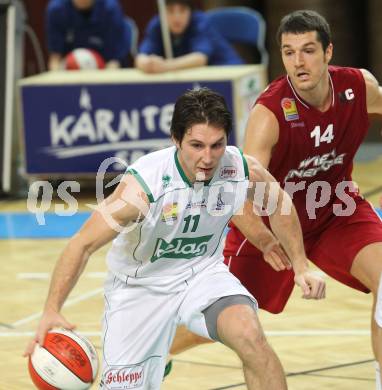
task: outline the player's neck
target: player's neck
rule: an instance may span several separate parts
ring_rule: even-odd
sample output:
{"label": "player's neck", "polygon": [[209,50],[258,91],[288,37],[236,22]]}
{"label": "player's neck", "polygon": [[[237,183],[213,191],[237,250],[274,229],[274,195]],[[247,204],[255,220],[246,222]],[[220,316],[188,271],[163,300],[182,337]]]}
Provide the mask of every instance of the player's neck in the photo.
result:
{"label": "player's neck", "polygon": [[296,90],[298,93],[304,101],[305,101],[311,106],[322,112],[327,111],[330,107],[332,103],[332,89],[330,80],[329,73],[323,75],[321,80],[314,89],[307,91]]}

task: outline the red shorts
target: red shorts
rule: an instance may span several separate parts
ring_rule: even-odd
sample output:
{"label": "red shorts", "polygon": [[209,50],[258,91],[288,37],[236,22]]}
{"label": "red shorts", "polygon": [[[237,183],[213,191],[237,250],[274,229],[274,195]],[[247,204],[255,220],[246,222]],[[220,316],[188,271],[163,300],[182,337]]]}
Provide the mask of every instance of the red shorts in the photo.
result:
{"label": "red shorts", "polygon": [[[315,264],[326,273],[342,283],[360,291],[369,292],[366,287],[350,274],[350,270],[355,257],[361,249],[370,244],[382,241],[382,222],[368,202],[362,201],[357,206],[356,212],[350,217],[335,218],[331,224],[321,233],[304,240],[307,257]],[[283,310],[290,296],[294,286],[294,273],[290,271],[275,271],[263,260],[262,253],[252,246],[239,252],[239,257],[225,252],[225,263],[229,266],[230,270],[255,297],[258,301],[259,307],[273,313],[278,313]],[[232,249],[235,243],[231,241],[236,239],[238,233],[230,232],[227,237],[227,246]],[[244,246],[250,245],[247,241]]]}

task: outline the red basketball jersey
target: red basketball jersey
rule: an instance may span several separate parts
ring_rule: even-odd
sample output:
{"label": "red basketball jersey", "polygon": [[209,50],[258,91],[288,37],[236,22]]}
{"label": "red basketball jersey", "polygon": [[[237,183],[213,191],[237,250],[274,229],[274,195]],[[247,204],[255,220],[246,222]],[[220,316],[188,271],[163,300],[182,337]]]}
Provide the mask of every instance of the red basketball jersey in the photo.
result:
{"label": "red basketball jersey", "polygon": [[[302,188],[292,195],[293,202],[297,210],[305,238],[321,232],[334,219],[333,208],[335,204],[345,208],[345,203],[341,200],[346,198],[342,187],[344,181],[351,181],[352,164],[354,156],[366,134],[369,124],[366,103],[366,89],[364,79],[359,69],[330,66],[329,71],[332,95],[332,104],[326,112],[321,112],[304,101],[296,92],[287,76],[281,77],[272,82],[255,103],[264,105],[274,113],[279,123],[279,140],[273,151],[268,170],[289,193],[293,185]],[[225,255],[236,254],[244,238],[234,226],[233,231],[229,233],[226,244]],[[323,207],[315,208],[313,203],[321,197],[328,200]],[[251,254],[251,245],[246,245],[242,248],[241,255]],[[357,197],[356,192],[350,192],[348,196]]]}

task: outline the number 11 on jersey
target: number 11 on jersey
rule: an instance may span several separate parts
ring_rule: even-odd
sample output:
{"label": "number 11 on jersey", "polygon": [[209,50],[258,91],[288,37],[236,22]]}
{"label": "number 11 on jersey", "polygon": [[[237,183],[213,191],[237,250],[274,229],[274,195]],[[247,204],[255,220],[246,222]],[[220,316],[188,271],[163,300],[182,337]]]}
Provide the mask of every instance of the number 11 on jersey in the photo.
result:
{"label": "number 11 on jersey", "polygon": [[191,232],[195,232],[198,226],[200,218],[200,215],[190,215],[185,218],[184,219],[185,225],[183,231],[183,233],[187,233],[189,229],[191,220],[191,218],[193,222]]}
{"label": "number 11 on jersey", "polygon": [[321,136],[321,128],[318,124],[310,134],[311,138],[315,138],[315,147],[319,147],[321,142],[322,143],[330,143],[332,142],[334,138],[333,129],[333,124],[329,124],[323,134]]}

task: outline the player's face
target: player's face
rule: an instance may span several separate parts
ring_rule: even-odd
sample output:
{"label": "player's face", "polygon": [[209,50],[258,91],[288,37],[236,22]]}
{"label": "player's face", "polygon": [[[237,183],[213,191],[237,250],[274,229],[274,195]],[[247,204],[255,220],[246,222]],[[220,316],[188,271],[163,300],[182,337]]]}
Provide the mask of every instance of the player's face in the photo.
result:
{"label": "player's face", "polygon": [[88,9],[92,7],[95,0],[72,0],[75,7],[80,10],[84,10]]}
{"label": "player's face", "polygon": [[324,79],[323,75],[327,74],[328,66],[332,56],[332,44],[329,45],[324,53],[321,41],[318,41],[316,31],[296,34],[292,33],[284,33],[281,37],[281,50],[282,58],[286,71],[290,78],[294,86],[297,90],[306,91],[312,90],[320,84]]}
{"label": "player's face", "polygon": [[183,4],[178,4],[170,4],[166,6],[166,11],[169,29],[172,34],[177,35],[183,34],[188,26],[191,16],[191,9],[187,6]]}
{"label": "player's face", "polygon": [[186,175],[191,182],[208,180],[212,178],[215,172],[220,160],[224,154],[227,143],[227,138],[224,129],[218,128],[204,123],[193,125],[185,134],[181,143],[175,142],[178,149],[178,159]]}

